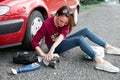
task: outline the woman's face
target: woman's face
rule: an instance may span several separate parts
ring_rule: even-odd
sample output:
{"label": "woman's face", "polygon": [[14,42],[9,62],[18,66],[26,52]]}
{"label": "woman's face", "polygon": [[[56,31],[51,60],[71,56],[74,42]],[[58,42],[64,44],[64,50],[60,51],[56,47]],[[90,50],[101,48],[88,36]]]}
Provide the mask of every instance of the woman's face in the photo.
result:
{"label": "woman's face", "polygon": [[62,16],[57,16],[57,17],[56,21],[57,19],[56,23],[57,21],[57,26],[60,27],[64,27],[62,26],[68,25],[68,23],[69,19],[65,16],[64,15]]}

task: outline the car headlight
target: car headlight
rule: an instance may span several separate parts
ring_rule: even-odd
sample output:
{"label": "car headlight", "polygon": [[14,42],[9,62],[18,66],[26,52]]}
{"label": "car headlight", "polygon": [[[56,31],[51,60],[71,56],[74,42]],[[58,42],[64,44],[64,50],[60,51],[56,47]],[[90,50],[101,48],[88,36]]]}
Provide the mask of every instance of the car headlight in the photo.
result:
{"label": "car headlight", "polygon": [[0,15],[4,15],[5,14],[9,11],[9,7],[7,6],[0,6]]}

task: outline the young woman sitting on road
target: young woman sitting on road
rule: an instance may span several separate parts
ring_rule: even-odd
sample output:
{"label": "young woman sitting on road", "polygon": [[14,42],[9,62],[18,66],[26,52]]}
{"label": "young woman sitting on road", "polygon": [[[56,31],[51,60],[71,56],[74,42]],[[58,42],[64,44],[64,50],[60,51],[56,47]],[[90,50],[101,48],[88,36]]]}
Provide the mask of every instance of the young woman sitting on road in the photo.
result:
{"label": "young woman sitting on road", "polygon": [[[51,60],[51,56],[53,53],[57,53],[59,54],[63,52],[78,46],[88,55],[97,62],[95,68],[97,69],[106,71],[111,72],[118,72],[120,71],[118,67],[113,66],[111,63],[96,55],[97,54],[91,47],[87,42],[85,39],[86,37],[92,41],[93,42],[104,48],[105,48],[105,52],[109,54],[115,54],[120,55],[120,49],[113,46],[112,46],[106,42],[102,40],[91,31],[89,29],[85,28],[67,37],[67,33],[68,35],[72,29],[74,22],[73,17],[73,13],[71,9],[67,6],[62,6],[64,7],[59,8],[57,12],[56,11],[56,15],[49,18],[44,21],[43,24],[34,37],[31,43],[33,48],[43,57],[47,60]],[[39,43],[44,36],[45,38],[45,42],[49,50],[48,53],[43,52],[43,50],[39,47]]]}

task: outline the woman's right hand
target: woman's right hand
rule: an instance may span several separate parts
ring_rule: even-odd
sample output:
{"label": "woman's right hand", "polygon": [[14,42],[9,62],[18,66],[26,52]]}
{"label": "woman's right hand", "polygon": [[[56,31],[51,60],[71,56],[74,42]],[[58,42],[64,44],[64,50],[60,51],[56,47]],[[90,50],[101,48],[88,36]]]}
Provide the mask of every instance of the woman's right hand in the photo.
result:
{"label": "woman's right hand", "polygon": [[50,61],[52,58],[52,54],[47,54],[46,53],[45,60]]}
{"label": "woman's right hand", "polygon": [[42,53],[41,55],[45,60],[50,61],[52,59],[52,55],[50,54]]}
{"label": "woman's right hand", "polygon": [[45,60],[50,61],[52,58],[52,52],[47,53],[47,54],[43,52],[39,46],[38,46],[34,48],[36,49],[36,50]]}

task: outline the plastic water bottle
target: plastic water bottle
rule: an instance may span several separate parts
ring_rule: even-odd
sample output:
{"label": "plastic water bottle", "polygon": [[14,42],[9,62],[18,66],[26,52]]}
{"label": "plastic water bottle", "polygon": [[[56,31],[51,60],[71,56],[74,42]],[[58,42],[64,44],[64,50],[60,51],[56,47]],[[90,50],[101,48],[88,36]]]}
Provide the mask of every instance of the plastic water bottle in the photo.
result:
{"label": "plastic water bottle", "polygon": [[[97,56],[101,56],[99,57],[104,58],[104,52],[105,54],[104,49],[105,48],[98,46],[91,46],[94,51],[96,52]],[[84,54],[85,59],[93,59],[85,53]]]}
{"label": "plastic water bottle", "polygon": [[27,72],[39,69],[41,67],[39,63],[35,62],[35,63],[30,64],[20,68],[16,69],[11,68],[11,72],[14,74],[20,73],[23,72]]}

